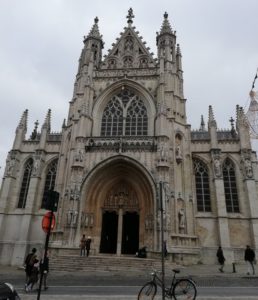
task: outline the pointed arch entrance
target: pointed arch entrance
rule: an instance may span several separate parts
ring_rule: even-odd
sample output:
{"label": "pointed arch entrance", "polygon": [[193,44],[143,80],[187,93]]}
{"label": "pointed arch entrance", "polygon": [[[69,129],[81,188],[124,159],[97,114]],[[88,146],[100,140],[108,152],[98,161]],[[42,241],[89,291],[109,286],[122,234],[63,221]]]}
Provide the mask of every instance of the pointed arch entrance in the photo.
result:
{"label": "pointed arch entrance", "polygon": [[94,240],[94,248],[97,253],[105,253],[121,255],[122,254],[135,254],[139,247],[147,245],[149,249],[153,249],[154,245],[154,213],[155,209],[154,198],[155,190],[152,178],[143,166],[134,160],[127,157],[119,156],[118,157],[106,160],[97,166],[86,181],[84,187],[85,200],[82,209],[82,214],[92,215],[94,220],[90,228],[83,229],[88,234],[92,236]]}
{"label": "pointed arch entrance", "polygon": [[139,247],[139,202],[136,193],[128,181],[124,179],[117,182],[107,193],[104,202],[102,216],[102,223],[100,247],[100,253],[117,253],[121,252],[121,254],[135,254]]}

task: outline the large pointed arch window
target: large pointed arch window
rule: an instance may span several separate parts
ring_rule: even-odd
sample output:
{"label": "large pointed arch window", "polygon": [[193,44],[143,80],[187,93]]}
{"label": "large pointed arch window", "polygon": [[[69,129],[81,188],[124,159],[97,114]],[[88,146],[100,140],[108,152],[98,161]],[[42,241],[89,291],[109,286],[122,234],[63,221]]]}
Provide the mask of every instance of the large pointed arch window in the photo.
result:
{"label": "large pointed arch window", "polygon": [[226,204],[226,208],[227,212],[239,212],[239,203],[238,198],[237,187],[235,171],[233,162],[228,158],[224,161],[223,166],[223,172],[224,188]]}
{"label": "large pointed arch window", "polygon": [[194,163],[194,170],[195,178],[196,192],[197,206],[197,210],[201,212],[210,212],[211,210],[211,203],[210,194],[208,167],[200,160],[195,158]]}
{"label": "large pointed arch window", "polygon": [[45,182],[44,191],[43,196],[42,203],[41,207],[43,208],[45,205],[47,198],[47,194],[49,190],[54,190],[56,177],[57,169],[57,164],[58,160],[56,159],[48,166],[47,171]]}
{"label": "large pointed arch window", "polygon": [[33,161],[31,157],[25,164],[23,176],[21,187],[20,191],[18,204],[17,207],[20,208],[25,208],[28,192],[31,176],[33,165]]}
{"label": "large pointed arch window", "polygon": [[124,135],[129,136],[146,136],[148,133],[148,119],[147,110],[142,99],[132,91],[127,89],[123,89],[122,91],[112,97],[104,110],[102,118],[101,127],[101,136],[120,136]]}

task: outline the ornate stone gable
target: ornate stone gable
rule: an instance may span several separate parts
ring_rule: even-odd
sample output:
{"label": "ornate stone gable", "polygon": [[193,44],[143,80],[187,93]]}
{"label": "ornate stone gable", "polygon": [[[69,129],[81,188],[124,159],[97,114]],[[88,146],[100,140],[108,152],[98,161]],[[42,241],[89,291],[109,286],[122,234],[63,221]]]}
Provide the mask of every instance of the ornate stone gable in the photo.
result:
{"label": "ornate stone gable", "polygon": [[149,48],[145,46],[146,42],[142,41],[142,37],[138,36],[139,31],[135,31],[135,27],[130,27],[126,27],[120,38],[117,38],[117,42],[111,45],[114,47],[109,51],[109,54],[105,58],[101,66],[101,69],[121,69],[140,68],[138,69],[155,67],[156,63],[153,57],[153,53],[150,53]]}

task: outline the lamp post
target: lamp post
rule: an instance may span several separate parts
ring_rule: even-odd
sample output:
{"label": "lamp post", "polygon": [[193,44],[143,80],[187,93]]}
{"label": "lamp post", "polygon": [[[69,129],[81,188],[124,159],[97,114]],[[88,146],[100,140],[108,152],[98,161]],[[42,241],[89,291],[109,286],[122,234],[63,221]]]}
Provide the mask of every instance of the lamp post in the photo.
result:
{"label": "lamp post", "polygon": [[[45,265],[46,260],[47,256],[49,240],[52,227],[52,222],[54,218],[54,210],[56,213],[59,199],[59,193],[55,191],[51,190],[49,190],[47,196],[47,200],[44,207],[45,209],[50,210],[50,212],[49,225],[47,229],[47,233],[46,237],[44,250],[43,265]],[[39,300],[40,299],[42,283],[43,275],[43,268],[40,268],[40,278],[38,292],[37,296],[37,300]]]}

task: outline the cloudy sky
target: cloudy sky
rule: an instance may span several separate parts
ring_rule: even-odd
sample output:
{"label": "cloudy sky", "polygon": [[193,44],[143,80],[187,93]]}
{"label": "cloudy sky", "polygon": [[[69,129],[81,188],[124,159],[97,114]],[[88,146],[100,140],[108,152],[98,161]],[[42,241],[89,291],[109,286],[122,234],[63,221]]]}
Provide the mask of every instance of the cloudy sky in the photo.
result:
{"label": "cloudy sky", "polygon": [[[0,0],[0,99],[1,103],[0,118],[0,178],[2,178],[7,154],[12,146],[15,130],[24,109],[29,109],[28,138],[33,128],[35,120],[39,120],[41,126],[48,109],[52,108],[52,131],[60,131],[63,119],[67,117],[79,57],[83,44],[83,36],[87,35],[93,24],[95,16],[99,16],[99,26],[105,42],[104,55],[127,24],[126,17],[128,9],[132,7],[135,15],[134,24],[152,51],[156,54],[155,36],[162,23],[164,12],[167,10],[172,28],[177,31],[177,41],[181,47],[183,60],[185,96],[187,100],[187,120],[194,130],[199,127],[201,113],[207,122],[208,105],[212,105],[219,128],[229,128],[229,120],[232,115],[234,119],[236,104],[248,108],[248,96],[258,65],[258,0],[126,0],[93,0]],[[255,89],[258,90],[258,82]]]}

